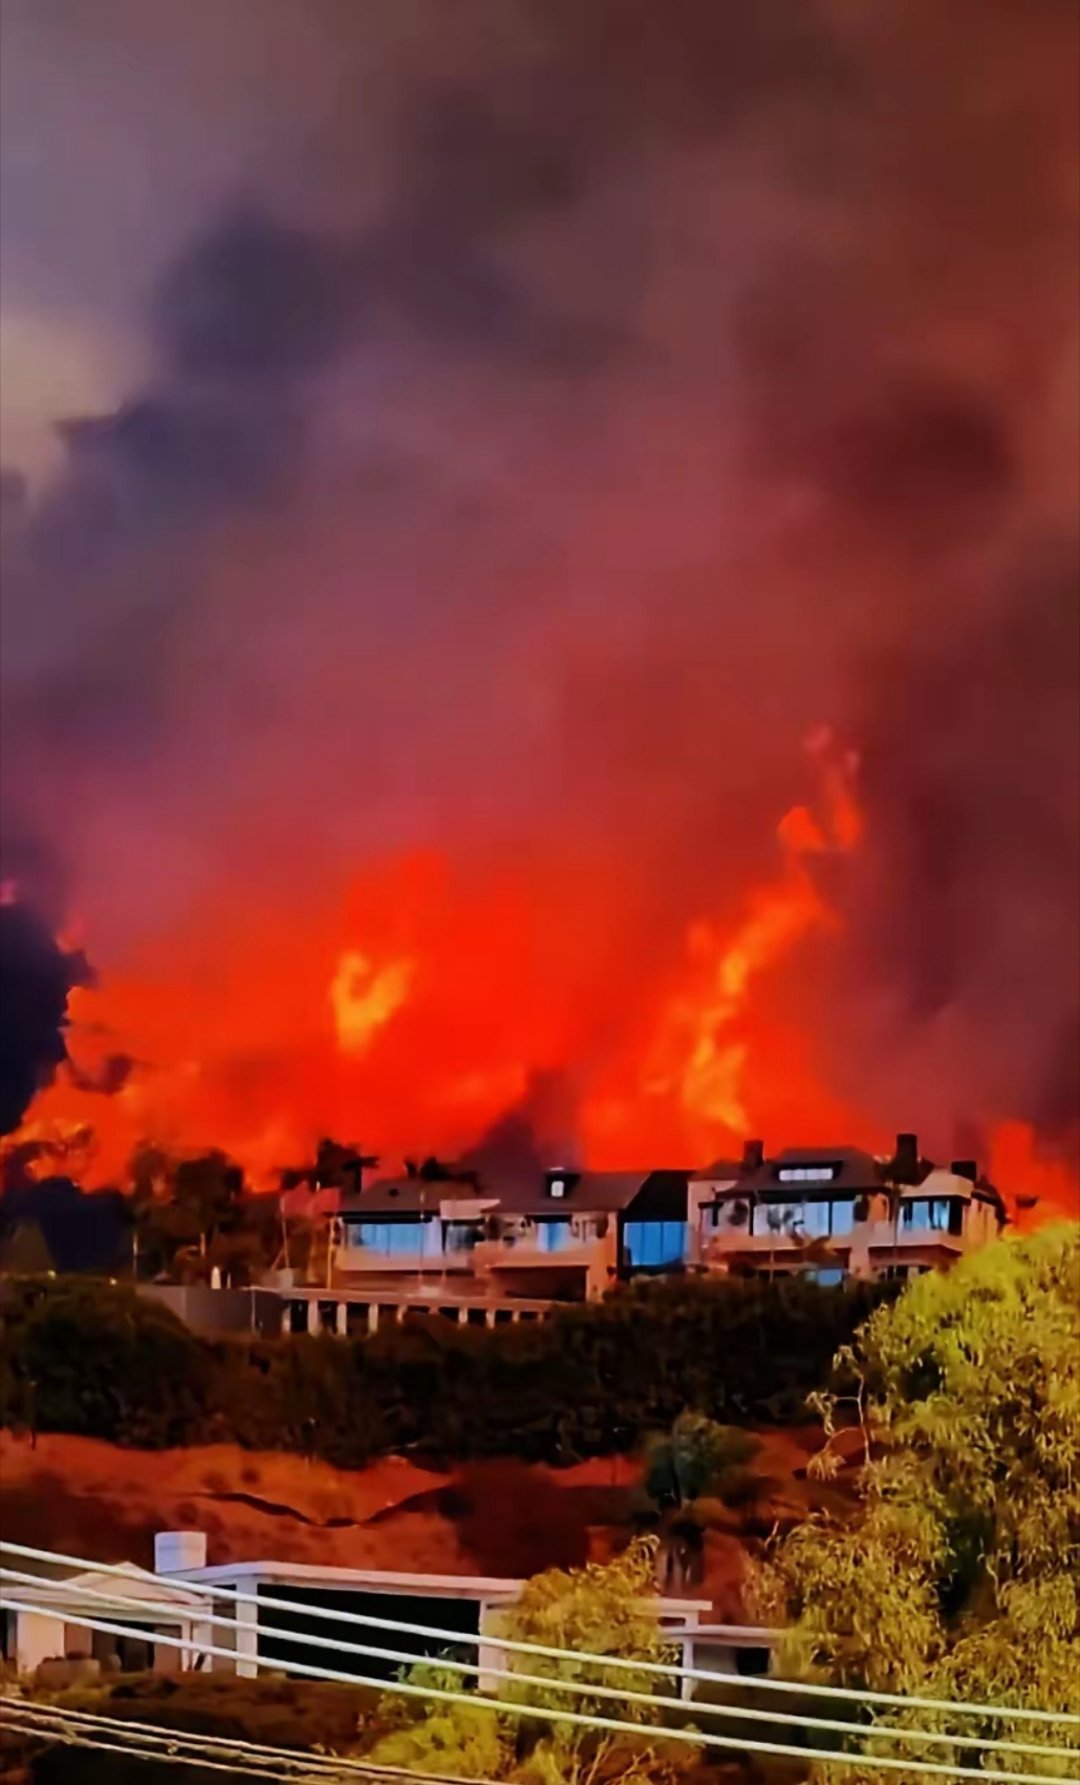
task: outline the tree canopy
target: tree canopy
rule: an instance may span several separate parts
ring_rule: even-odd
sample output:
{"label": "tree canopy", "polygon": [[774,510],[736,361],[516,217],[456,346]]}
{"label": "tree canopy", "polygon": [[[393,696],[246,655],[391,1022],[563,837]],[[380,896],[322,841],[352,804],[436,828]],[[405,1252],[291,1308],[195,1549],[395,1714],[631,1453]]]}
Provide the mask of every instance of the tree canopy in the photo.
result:
{"label": "tree canopy", "polygon": [[[566,1681],[628,1693],[656,1693],[663,1678],[649,1671],[510,1652],[504,1659],[508,1670],[552,1680],[551,1687],[504,1679],[496,1687],[502,1702],[536,1710],[535,1718],[499,1712],[481,1704],[437,1704],[418,1711],[416,1701],[398,1706],[399,1728],[381,1741],[369,1756],[375,1763],[404,1766],[419,1773],[443,1770],[468,1778],[504,1778],[527,1785],[673,1785],[697,1757],[692,1744],[633,1737],[551,1720],[558,1709],[640,1723],[657,1721],[649,1706],[598,1694],[565,1692],[555,1682]],[[496,1635],[543,1646],[651,1663],[674,1660],[656,1614],[656,1541],[638,1538],[614,1561],[573,1570],[549,1570],[527,1582],[518,1602],[501,1616]],[[424,1665],[412,1671],[411,1679],[461,1690],[461,1676]]]}
{"label": "tree canopy", "polygon": [[[840,1360],[863,1418],[871,1459],[863,1470],[860,1511],[854,1522],[814,1517],[786,1536],[761,1580],[761,1613],[790,1623],[784,1659],[792,1671],[842,1684],[954,1700],[1075,1713],[1080,1696],[1080,1232],[1060,1227],[1024,1240],[1005,1240],[962,1261],[948,1274],[930,1273],[911,1284],[896,1304],[877,1309]],[[1076,1741],[1075,1728],[1053,1725],[1040,1732],[1044,1742]],[[987,1734],[1024,1736],[1030,1732],[1003,1716]],[[835,1432],[838,1396],[819,1396],[829,1432]],[[951,1728],[946,1713],[917,1717],[922,1727]],[[831,1437],[817,1467],[827,1474],[833,1456]],[[879,1778],[869,1760],[859,1779]]]}

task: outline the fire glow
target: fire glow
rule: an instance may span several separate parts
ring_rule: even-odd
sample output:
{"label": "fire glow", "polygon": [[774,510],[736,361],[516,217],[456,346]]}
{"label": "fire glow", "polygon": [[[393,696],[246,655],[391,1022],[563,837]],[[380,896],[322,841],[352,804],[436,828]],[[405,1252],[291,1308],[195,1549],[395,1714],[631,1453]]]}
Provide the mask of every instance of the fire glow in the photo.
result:
{"label": "fire glow", "polygon": [[[822,790],[815,807],[793,806],[776,827],[777,871],[745,895],[741,916],[727,929],[706,916],[693,921],[667,974],[640,984],[602,1055],[595,1050],[595,1014],[552,951],[560,933],[547,887],[512,877],[482,891],[462,885],[437,856],[403,858],[354,879],[337,909],[312,910],[301,925],[266,912],[189,927],[154,956],[185,966],[165,977],[143,956],[97,985],[74,987],[69,998],[68,1058],[5,1146],[27,1149],[35,1176],[63,1169],[92,1187],[125,1182],[134,1151],[148,1142],[182,1155],[219,1146],[242,1164],[253,1186],[273,1186],[283,1165],[307,1157],[324,1132],[358,1139],[391,1157],[419,1149],[453,1156],[527,1095],[533,1076],[565,1074],[575,1083],[572,1143],[591,1165],[698,1164],[760,1130],[818,1144],[839,1138],[873,1146],[875,1125],[819,1082],[809,1037],[777,1028],[754,1004],[757,987],[783,973],[785,963],[813,933],[838,936],[843,925],[822,890],[817,864],[855,852],[863,827],[856,796],[857,759],[821,732],[807,746]],[[1030,1127],[1011,1121],[995,1132],[994,1163],[1008,1187],[1027,1187],[1050,1207],[1068,1208],[1075,1194],[1067,1167],[1039,1158]],[[134,1062],[126,1081],[110,1096],[95,1088],[106,1061],[120,1049]]]}

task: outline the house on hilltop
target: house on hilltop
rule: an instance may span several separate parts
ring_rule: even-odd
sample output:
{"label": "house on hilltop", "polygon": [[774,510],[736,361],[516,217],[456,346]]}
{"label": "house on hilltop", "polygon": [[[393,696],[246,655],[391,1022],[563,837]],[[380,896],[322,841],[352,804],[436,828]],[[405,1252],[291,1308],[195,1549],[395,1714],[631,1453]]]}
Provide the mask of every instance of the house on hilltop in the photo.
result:
{"label": "house on hilltop", "polygon": [[688,1194],[689,1175],[686,1171],[606,1172],[553,1167],[545,1171],[505,1177],[489,1186],[475,1173],[426,1178],[421,1172],[378,1181],[340,1205],[341,1242],[336,1258],[336,1280],[358,1283],[366,1276],[398,1273],[401,1277],[472,1278],[484,1281],[498,1294],[576,1301],[599,1298],[622,1275],[682,1268],[689,1257]]}
{"label": "house on hilltop", "polygon": [[698,1212],[697,1252],[708,1269],[745,1276],[803,1273],[828,1286],[848,1278],[904,1278],[947,1263],[997,1237],[1007,1217],[1000,1193],[978,1171],[975,1160],[956,1160],[946,1169],[920,1156],[916,1135],[900,1133],[892,1157],[882,1159],[856,1147],[792,1147],[766,1159],[762,1142],[750,1141],[734,1175],[729,1162],[720,1162],[692,1180],[692,1200]]}

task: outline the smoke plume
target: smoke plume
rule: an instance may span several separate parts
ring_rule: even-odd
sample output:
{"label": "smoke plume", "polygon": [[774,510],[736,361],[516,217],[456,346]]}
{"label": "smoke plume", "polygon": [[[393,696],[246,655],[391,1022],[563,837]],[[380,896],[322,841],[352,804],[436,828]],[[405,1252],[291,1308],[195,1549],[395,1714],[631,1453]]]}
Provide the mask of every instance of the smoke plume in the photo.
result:
{"label": "smoke plume", "polygon": [[0,981],[3,987],[4,1020],[0,1027],[0,1133],[8,1134],[18,1126],[35,1094],[51,1082],[58,1066],[66,1057],[64,1030],[68,992],[85,978],[86,966],[80,955],[64,952],[35,913],[11,899],[0,903]]}

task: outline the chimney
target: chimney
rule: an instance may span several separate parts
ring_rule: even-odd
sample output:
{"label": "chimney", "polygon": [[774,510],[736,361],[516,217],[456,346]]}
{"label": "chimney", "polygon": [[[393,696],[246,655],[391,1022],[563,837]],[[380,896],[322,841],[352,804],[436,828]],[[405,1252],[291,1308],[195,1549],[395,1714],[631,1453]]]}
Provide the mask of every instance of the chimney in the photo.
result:
{"label": "chimney", "polygon": [[892,1166],[894,1176],[899,1182],[913,1184],[918,1182],[919,1168],[919,1158],[918,1139],[916,1134],[900,1132],[896,1137],[896,1150]]}
{"label": "chimney", "polygon": [[203,1568],[207,1565],[207,1538],[204,1531],[165,1531],[154,1534],[154,1572],[161,1574],[177,1573]]}
{"label": "chimney", "polygon": [[966,1179],[973,1184],[977,1182],[977,1162],[973,1159],[960,1159],[951,1161],[950,1171],[953,1175]]}
{"label": "chimney", "polygon": [[760,1139],[753,1139],[745,1142],[741,1168],[744,1173],[750,1173],[761,1169],[764,1163],[764,1141]]}

